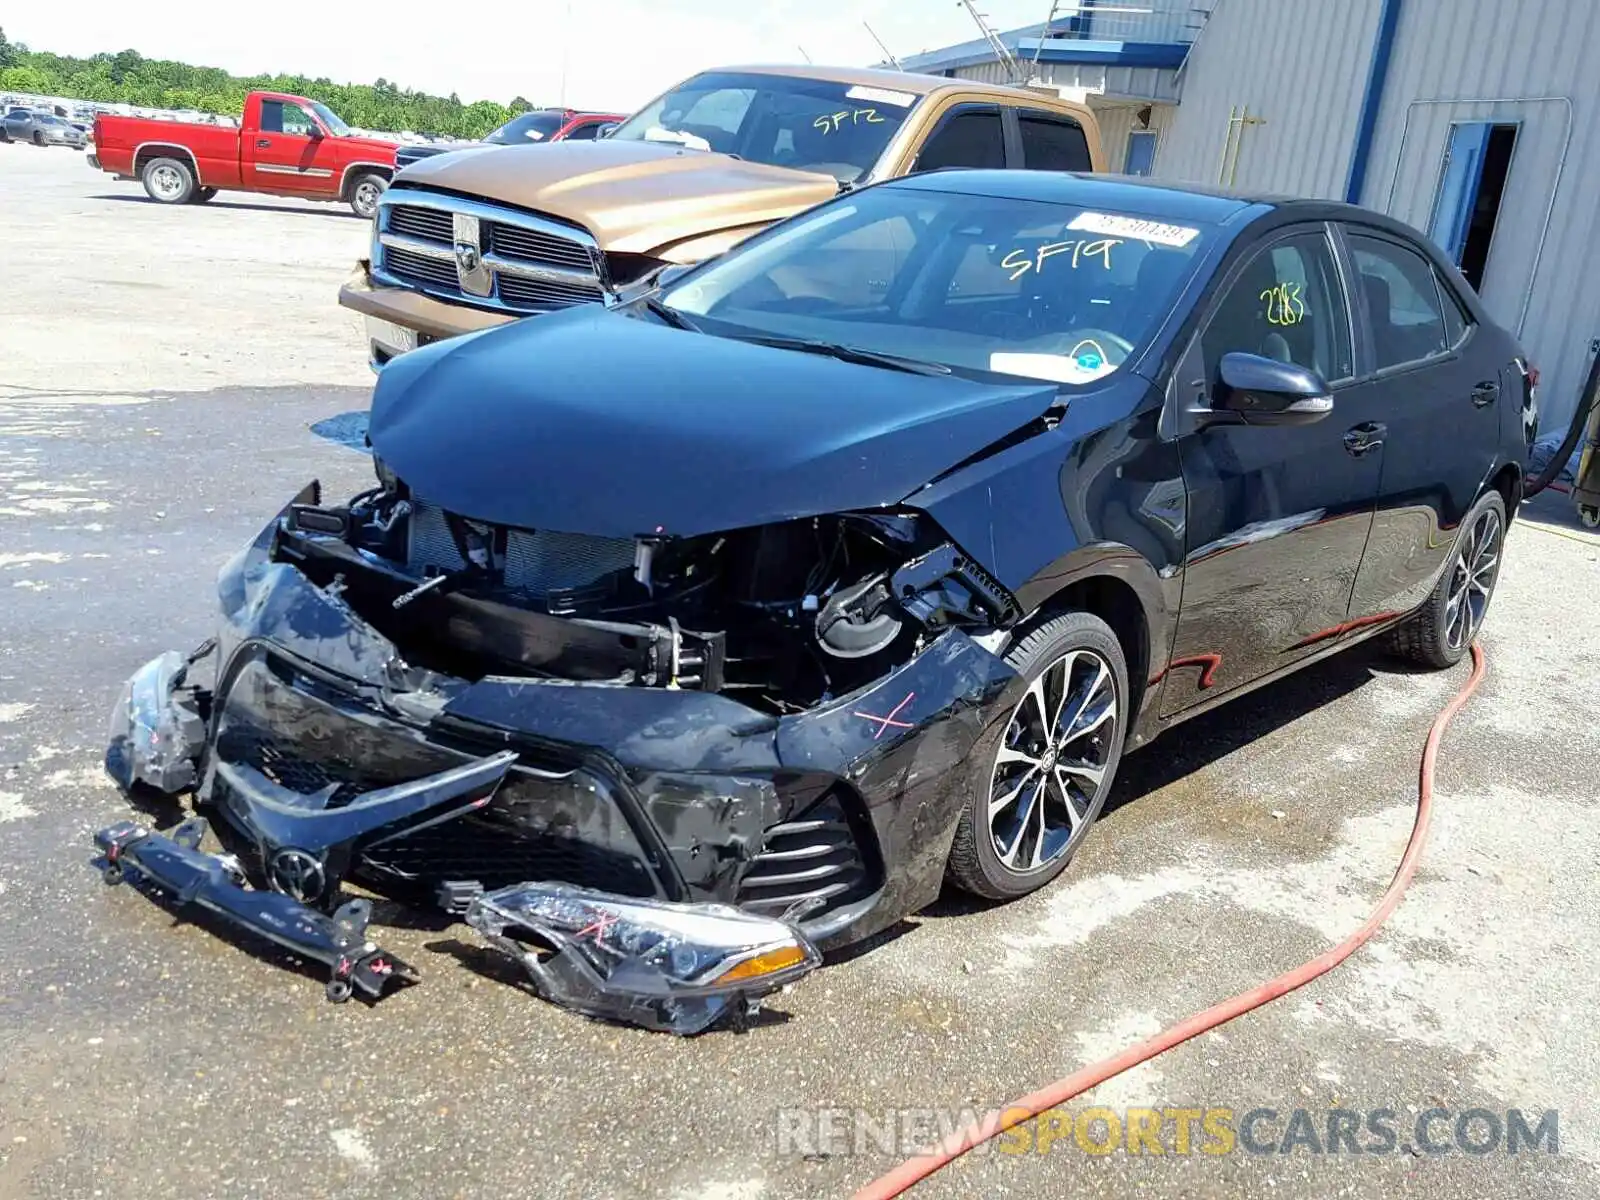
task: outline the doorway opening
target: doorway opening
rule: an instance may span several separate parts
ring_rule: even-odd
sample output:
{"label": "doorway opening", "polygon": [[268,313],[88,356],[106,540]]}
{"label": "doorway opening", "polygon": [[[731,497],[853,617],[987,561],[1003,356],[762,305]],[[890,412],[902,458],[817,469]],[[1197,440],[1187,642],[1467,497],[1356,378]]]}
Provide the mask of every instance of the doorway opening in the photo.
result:
{"label": "doorway opening", "polygon": [[1459,268],[1473,289],[1480,292],[1515,148],[1519,125],[1512,123],[1473,122],[1452,124],[1447,144],[1429,234]]}

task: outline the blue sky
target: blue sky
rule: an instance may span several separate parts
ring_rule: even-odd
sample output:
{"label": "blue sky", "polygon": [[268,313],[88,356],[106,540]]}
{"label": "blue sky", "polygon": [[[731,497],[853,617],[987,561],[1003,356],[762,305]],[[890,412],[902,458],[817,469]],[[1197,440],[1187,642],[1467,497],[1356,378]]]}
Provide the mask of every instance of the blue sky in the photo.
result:
{"label": "blue sky", "polygon": [[[36,48],[77,55],[132,47],[150,57],[173,58],[248,73],[283,70],[349,82],[370,82],[379,77],[432,92],[505,101],[519,93],[538,105],[565,102],[582,107],[632,109],[697,69],[742,61],[801,61],[802,48],[816,63],[864,65],[880,56],[862,23],[865,18],[896,54],[903,55],[978,36],[974,23],[957,0],[575,0],[488,0],[440,5],[439,0],[379,0],[374,4],[257,5],[236,0],[82,0],[71,5],[12,5],[0,20],[8,36]],[[1040,0],[980,0],[978,7],[1001,30],[1042,20],[1050,6]]]}

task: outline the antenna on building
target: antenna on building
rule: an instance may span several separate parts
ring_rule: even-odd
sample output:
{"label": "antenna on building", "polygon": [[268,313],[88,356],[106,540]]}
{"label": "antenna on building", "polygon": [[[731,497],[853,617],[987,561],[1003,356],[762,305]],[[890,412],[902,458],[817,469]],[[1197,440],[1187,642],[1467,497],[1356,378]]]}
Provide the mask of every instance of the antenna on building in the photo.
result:
{"label": "antenna on building", "polygon": [[864,19],[863,24],[886,58],[896,70],[905,71],[902,63],[889,49],[868,23]]}
{"label": "antenna on building", "polygon": [[958,0],[973,18],[999,62],[1006,70],[1012,83],[1017,84],[1025,82],[1022,68],[1015,57],[989,24],[985,16],[977,11],[973,0]]}
{"label": "antenna on building", "polygon": [[812,64],[813,61],[802,45],[797,45],[797,48],[807,64]]}
{"label": "antenna on building", "polygon": [[1053,0],[1044,23],[1040,29],[1031,63],[1030,81],[1038,76],[1038,68],[1044,40],[1050,37],[1055,18],[1061,6],[1059,0]]}

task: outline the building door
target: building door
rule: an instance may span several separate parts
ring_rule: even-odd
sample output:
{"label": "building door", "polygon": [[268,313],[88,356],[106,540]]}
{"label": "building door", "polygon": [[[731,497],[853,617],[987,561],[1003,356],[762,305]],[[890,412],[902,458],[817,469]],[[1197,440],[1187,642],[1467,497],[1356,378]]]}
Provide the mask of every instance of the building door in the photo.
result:
{"label": "building door", "polygon": [[1430,236],[1459,268],[1475,290],[1480,290],[1516,140],[1517,125],[1482,122],[1464,122],[1451,125],[1428,232]]}
{"label": "building door", "polygon": [[1130,131],[1128,139],[1124,171],[1127,175],[1146,176],[1151,175],[1156,153],[1157,133],[1149,131]]}

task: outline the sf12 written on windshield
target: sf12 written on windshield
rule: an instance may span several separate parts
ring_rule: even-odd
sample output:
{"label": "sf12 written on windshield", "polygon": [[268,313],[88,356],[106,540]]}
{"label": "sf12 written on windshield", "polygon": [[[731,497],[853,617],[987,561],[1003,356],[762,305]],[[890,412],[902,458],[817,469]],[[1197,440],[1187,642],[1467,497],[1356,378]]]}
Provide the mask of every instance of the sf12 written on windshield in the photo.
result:
{"label": "sf12 written on windshield", "polygon": [[885,118],[874,108],[868,107],[840,111],[818,117],[811,123],[825,134],[833,133],[846,124],[854,125],[861,124],[885,123]]}

